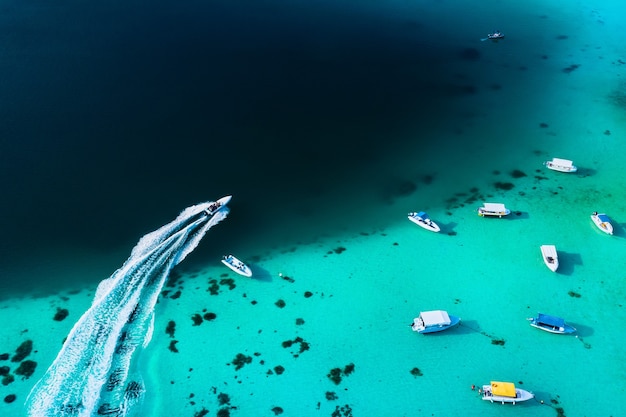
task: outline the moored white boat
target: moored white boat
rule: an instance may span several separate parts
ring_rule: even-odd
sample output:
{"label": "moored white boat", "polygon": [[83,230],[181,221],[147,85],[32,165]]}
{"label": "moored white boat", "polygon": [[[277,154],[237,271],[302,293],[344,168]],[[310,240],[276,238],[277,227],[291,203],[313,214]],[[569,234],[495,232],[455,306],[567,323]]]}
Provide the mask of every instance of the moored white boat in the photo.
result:
{"label": "moored white boat", "polygon": [[551,271],[556,272],[559,266],[558,255],[555,245],[541,245],[540,247],[543,259],[545,264]]}
{"label": "moored white boat", "polygon": [[412,212],[408,214],[408,219],[421,227],[434,232],[440,232],[440,227],[431,219],[430,219],[427,213],[423,211],[419,212]]}
{"label": "moored white boat", "polygon": [[498,203],[484,203],[482,207],[478,208],[478,215],[483,217],[488,216],[500,217],[510,214],[510,210],[506,208],[504,204]]}
{"label": "moored white boat", "polygon": [[215,202],[213,203],[205,210],[207,214],[211,216],[224,207],[229,203],[232,198],[232,195],[222,197]]}
{"label": "moored white boat", "polygon": [[547,161],[543,164],[548,168],[556,171],[568,173],[572,173],[577,171],[577,167],[573,165],[573,161],[559,158],[553,158],[552,161]]}
{"label": "moored white boat", "polygon": [[572,326],[566,323],[563,318],[558,317],[540,313],[536,317],[528,318],[531,326],[551,333],[558,334],[571,334],[576,332],[576,329]]}
{"label": "moored white boat", "polygon": [[420,312],[420,316],[416,317],[411,325],[412,330],[422,334],[442,331],[453,327],[460,323],[460,318],[456,316],[450,315],[445,311],[441,310],[430,311]]}
{"label": "moored white boat", "polygon": [[482,392],[482,399],[493,402],[510,403],[515,404],[518,402],[526,401],[534,398],[534,394],[528,391],[516,387],[514,383],[510,382],[492,381],[490,385],[483,385]]}
{"label": "moored white boat", "polygon": [[223,257],[221,262],[229,268],[235,272],[241,275],[248,277],[252,277],[252,272],[250,268],[243,262],[231,254]]}
{"label": "moored white boat", "polygon": [[608,234],[611,235],[613,234],[613,227],[610,221],[610,219],[606,214],[602,213],[594,212],[591,216],[592,221],[594,222],[599,229]]}
{"label": "moored white boat", "polygon": [[492,33],[488,34],[487,35],[488,39],[494,40],[503,39],[504,39],[505,35],[499,31],[497,30]]}

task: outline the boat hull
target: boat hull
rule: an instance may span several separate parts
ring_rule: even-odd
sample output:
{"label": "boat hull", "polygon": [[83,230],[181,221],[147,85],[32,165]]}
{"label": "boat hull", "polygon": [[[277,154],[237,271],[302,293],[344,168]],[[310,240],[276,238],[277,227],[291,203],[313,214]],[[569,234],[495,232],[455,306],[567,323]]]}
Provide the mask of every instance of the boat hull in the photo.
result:
{"label": "boat hull", "polygon": [[522,389],[516,388],[515,391],[516,395],[515,397],[511,397],[496,395],[491,395],[491,387],[488,385],[483,385],[483,395],[482,399],[492,402],[508,403],[517,404],[515,403],[526,401],[534,398],[534,394]]}
{"label": "boat hull", "polygon": [[547,168],[556,171],[566,173],[573,173],[577,172],[577,167],[573,166],[563,166],[557,165],[551,162],[546,162],[545,165]]}
{"label": "boat hull", "polygon": [[555,245],[543,245],[540,247],[544,263],[552,272],[556,272],[559,266],[558,255]]}
{"label": "boat hull", "polygon": [[602,231],[607,234],[612,235],[613,233],[613,228],[612,224],[608,221],[604,221],[598,216],[602,216],[604,214],[593,214],[592,213],[591,218],[595,225]]}
{"label": "boat hull", "polygon": [[247,277],[251,277],[252,273],[251,269],[244,263],[235,257],[231,255],[225,257],[220,261],[227,267],[238,274]]}
{"label": "boat hull", "polygon": [[229,203],[233,196],[229,195],[223,197],[219,199],[215,202],[210,205],[206,210],[206,213],[211,216],[215,214],[218,211],[222,209]]}
{"label": "boat hull", "polygon": [[227,195],[229,196],[225,196],[217,200],[217,202],[220,206],[224,206],[228,204],[231,200],[232,199],[232,195]]}
{"label": "boat hull", "polygon": [[479,208],[478,211],[478,215],[482,217],[497,217],[502,218],[500,217],[506,216],[510,214],[510,210],[506,209],[505,211],[493,212]]}
{"label": "boat hull", "polygon": [[435,333],[447,330],[454,327],[459,324],[461,320],[460,317],[449,315],[450,320],[450,324],[446,325],[427,326],[422,329],[419,328],[416,321],[412,324],[413,330],[421,334]]}
{"label": "boat hull", "polygon": [[408,218],[411,221],[421,227],[427,230],[434,232],[438,232],[441,230],[439,226],[433,221],[429,219],[429,221],[426,221],[415,213],[409,213]]}

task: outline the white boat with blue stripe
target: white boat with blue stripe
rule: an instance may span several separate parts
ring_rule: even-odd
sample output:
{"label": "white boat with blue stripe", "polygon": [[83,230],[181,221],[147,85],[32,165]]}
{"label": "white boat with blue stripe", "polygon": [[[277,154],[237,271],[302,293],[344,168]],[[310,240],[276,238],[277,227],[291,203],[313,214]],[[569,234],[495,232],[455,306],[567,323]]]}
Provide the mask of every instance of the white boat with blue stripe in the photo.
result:
{"label": "white boat with blue stripe", "polygon": [[566,323],[564,319],[559,317],[545,314],[539,312],[536,317],[528,318],[531,326],[545,331],[550,333],[559,334],[571,334],[576,332],[576,329],[572,326]]}
{"label": "white boat with blue stripe", "polygon": [[426,212],[421,211],[419,212],[412,212],[408,214],[408,219],[424,229],[429,230],[435,232],[440,232],[440,227],[430,218]]}
{"label": "white boat with blue stripe", "polygon": [[598,228],[609,235],[613,235],[613,227],[610,221],[610,219],[606,214],[602,213],[594,212],[591,216],[592,221],[595,223]]}

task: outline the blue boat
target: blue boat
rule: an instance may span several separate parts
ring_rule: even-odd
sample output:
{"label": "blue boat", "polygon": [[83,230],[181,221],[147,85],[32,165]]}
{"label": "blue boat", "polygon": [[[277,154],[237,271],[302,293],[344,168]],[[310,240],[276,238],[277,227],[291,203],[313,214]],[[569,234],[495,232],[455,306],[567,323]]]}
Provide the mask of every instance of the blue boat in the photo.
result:
{"label": "blue boat", "polygon": [[537,317],[527,319],[530,321],[530,325],[537,328],[551,333],[560,334],[571,334],[576,332],[576,329],[572,326],[566,324],[563,318],[558,317],[540,313],[538,313]]}
{"label": "blue boat", "polygon": [[432,311],[426,311],[420,313],[419,317],[416,317],[411,325],[412,330],[422,334],[442,331],[453,327],[460,323],[460,318],[456,316],[450,315],[445,311],[441,310],[436,310]]}

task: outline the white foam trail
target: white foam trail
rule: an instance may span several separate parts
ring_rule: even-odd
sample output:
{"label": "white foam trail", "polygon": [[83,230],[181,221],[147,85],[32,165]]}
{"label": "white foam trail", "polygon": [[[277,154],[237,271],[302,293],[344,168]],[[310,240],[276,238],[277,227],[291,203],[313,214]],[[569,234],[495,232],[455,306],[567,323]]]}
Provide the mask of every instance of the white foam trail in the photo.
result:
{"label": "white foam trail", "polygon": [[29,416],[35,417],[94,416],[100,414],[127,416],[132,405],[139,401],[144,390],[139,377],[129,380],[133,354],[150,342],[154,323],[154,307],[170,270],[196,248],[206,231],[225,218],[229,210],[225,208],[210,216],[205,211],[211,203],[203,203],[186,209],[172,222],[141,238],[122,267],[99,285],[93,304],[75,324],[56,359],[32,390],[26,404]]}
{"label": "white foam trail", "polygon": [[152,339],[152,338],[154,331],[155,318],[154,311],[150,316],[150,323],[148,328],[146,332],[145,338],[142,347],[146,348]]}

